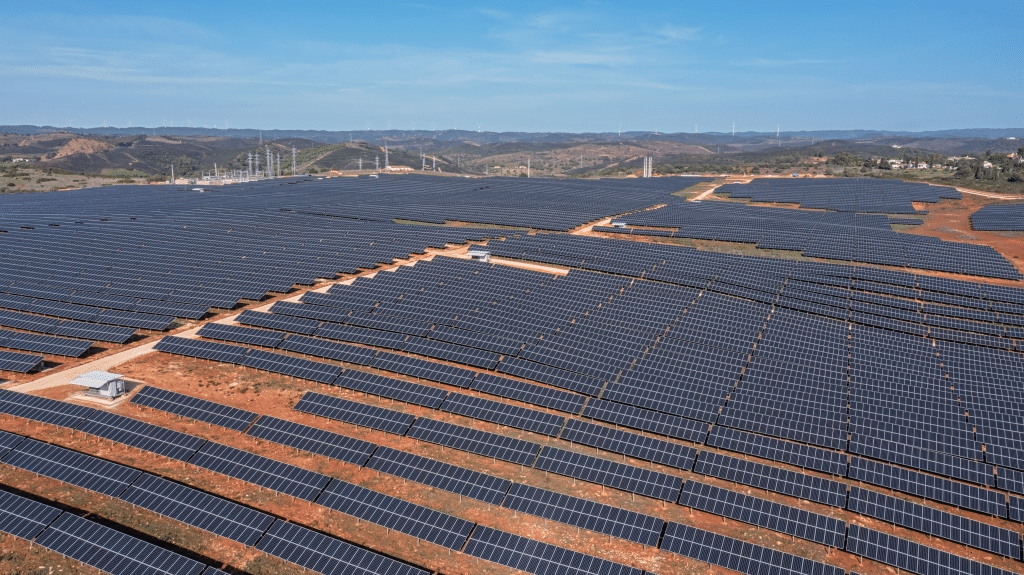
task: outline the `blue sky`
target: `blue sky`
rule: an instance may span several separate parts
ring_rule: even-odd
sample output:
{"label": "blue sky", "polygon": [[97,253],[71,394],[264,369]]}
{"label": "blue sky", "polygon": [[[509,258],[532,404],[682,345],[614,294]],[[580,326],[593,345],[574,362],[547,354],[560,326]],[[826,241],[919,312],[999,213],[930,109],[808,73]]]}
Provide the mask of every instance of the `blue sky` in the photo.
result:
{"label": "blue sky", "polygon": [[482,129],[494,131],[711,131],[748,131],[836,129],[924,130],[975,127],[1024,127],[1024,32],[1024,2],[792,2],[780,7],[773,2],[359,2],[52,2],[5,0],[0,27],[0,124],[179,126],[300,129]]}

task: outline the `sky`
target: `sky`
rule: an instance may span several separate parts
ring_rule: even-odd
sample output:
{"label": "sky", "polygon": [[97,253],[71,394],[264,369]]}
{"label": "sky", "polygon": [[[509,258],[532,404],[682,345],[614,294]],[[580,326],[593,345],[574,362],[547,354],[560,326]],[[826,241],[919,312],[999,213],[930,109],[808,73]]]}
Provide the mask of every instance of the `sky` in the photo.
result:
{"label": "sky", "polygon": [[709,132],[841,129],[912,131],[964,128],[1014,128],[1024,126],[1024,2],[593,2],[320,2],[96,1],[60,2],[5,0],[0,30],[0,123],[63,126],[177,126],[322,130],[447,129],[548,132]]}

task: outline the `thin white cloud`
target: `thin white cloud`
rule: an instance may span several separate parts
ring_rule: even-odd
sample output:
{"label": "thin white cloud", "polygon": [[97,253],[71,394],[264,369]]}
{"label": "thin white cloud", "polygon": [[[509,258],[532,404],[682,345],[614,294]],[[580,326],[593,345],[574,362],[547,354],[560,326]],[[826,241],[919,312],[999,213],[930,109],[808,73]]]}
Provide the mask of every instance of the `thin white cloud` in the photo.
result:
{"label": "thin white cloud", "polygon": [[657,35],[673,41],[693,41],[701,39],[701,29],[697,27],[687,27],[670,24],[666,24],[656,31]]}
{"label": "thin white cloud", "polygon": [[505,20],[512,17],[511,13],[506,11],[490,8],[478,8],[477,12],[483,15],[494,19],[501,20]]}
{"label": "thin white cloud", "polygon": [[631,63],[632,59],[621,55],[591,51],[535,51],[527,54],[531,62],[553,65],[567,64],[572,65],[619,65]]}
{"label": "thin white cloud", "polygon": [[755,58],[750,60],[734,62],[733,65],[737,66],[754,67],[775,67],[798,66],[825,65],[829,65],[849,63],[855,60],[847,58],[837,59],[807,59],[805,58],[787,59]]}

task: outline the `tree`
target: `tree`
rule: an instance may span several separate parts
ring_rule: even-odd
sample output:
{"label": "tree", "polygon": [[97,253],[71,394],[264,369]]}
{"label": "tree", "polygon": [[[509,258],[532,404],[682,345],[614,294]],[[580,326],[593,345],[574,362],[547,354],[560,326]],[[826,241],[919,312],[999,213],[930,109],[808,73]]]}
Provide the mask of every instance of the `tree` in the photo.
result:
{"label": "tree", "polygon": [[827,165],[844,166],[842,167],[851,166],[857,166],[863,164],[863,160],[855,154],[848,152],[840,152],[840,153],[828,158],[826,162]]}

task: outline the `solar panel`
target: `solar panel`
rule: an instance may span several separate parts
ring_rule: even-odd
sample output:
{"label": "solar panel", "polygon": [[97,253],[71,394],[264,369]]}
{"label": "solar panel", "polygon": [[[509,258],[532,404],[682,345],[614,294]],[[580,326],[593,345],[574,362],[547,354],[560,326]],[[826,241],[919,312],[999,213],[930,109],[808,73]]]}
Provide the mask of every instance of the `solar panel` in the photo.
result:
{"label": "solar panel", "polygon": [[673,438],[702,443],[708,435],[708,424],[703,422],[609,401],[593,399],[589,401],[583,413],[583,417],[590,418]]}
{"label": "solar panel", "polygon": [[436,325],[426,336],[432,339],[494,352],[508,357],[516,355],[523,344],[515,339],[493,335],[441,325]]}
{"label": "solar panel", "polygon": [[834,475],[845,476],[847,467],[846,457],[842,452],[828,450],[804,444],[800,444],[716,425],[707,438],[708,445],[728,450],[747,454],[804,468],[812,469]]}
{"label": "solar panel", "polygon": [[184,338],[175,336],[166,336],[154,346],[155,350],[173,354],[234,364],[241,364],[249,348],[231,345]]}
{"label": "solar panel", "polygon": [[919,574],[942,573],[961,573],[965,574],[982,573],[989,575],[1008,575],[1012,572],[1000,569],[911,541],[860,526],[852,523],[848,531],[847,548],[848,552],[875,560],[885,564]]}
{"label": "solar panel", "polygon": [[95,411],[94,409],[13,391],[0,389],[0,413],[37,421],[48,424],[73,429],[79,427],[84,420],[92,416]]}
{"label": "solar panel", "polygon": [[290,335],[279,345],[279,349],[290,351],[307,355],[351,363],[357,365],[367,365],[375,358],[376,350],[343,343],[334,342],[312,337],[300,335]]}
{"label": "solar panel", "polygon": [[344,323],[379,330],[408,334],[416,336],[423,336],[427,334],[430,329],[430,324],[398,317],[373,313],[355,312],[346,318]]}
{"label": "solar panel", "polygon": [[378,448],[367,463],[366,467],[443,490],[482,501],[494,505],[499,505],[512,483],[508,480],[504,479],[391,448],[383,446]]}
{"label": "solar panel", "polygon": [[275,519],[271,516],[224,499],[144,472],[119,498],[127,502],[226,538],[252,547]]}
{"label": "solar panel", "polygon": [[1009,519],[1022,523],[1024,523],[1024,499],[1010,495],[1008,504],[1009,510]]}
{"label": "solar panel", "polygon": [[158,388],[150,385],[144,387],[133,396],[130,402],[134,404],[159,410],[238,431],[245,431],[258,416],[258,414],[229,406]]}
{"label": "solar panel", "polygon": [[41,367],[44,361],[44,357],[40,355],[35,355],[13,352],[12,351],[0,350],[0,371],[9,371],[19,373],[27,373]]}
{"label": "solar panel", "polygon": [[284,338],[284,333],[240,326],[212,323],[207,323],[195,334],[205,338],[273,348],[278,346]]}
{"label": "solar panel", "polygon": [[89,419],[85,421],[78,427],[78,431],[104,438],[177,460],[186,461],[201,447],[206,443],[205,439],[161,427],[109,412],[96,410]]}
{"label": "solar panel", "polygon": [[594,397],[598,396],[604,385],[604,381],[592,377],[515,357],[506,357],[494,368],[499,372],[524,378]]}
{"label": "solar panel", "polygon": [[113,497],[117,496],[140,475],[140,471],[114,463],[63,448],[26,438],[19,446],[3,457],[2,462],[28,471]]}
{"label": "solar panel", "polygon": [[254,484],[307,501],[314,501],[331,478],[327,476],[211,441],[203,446],[192,458],[189,463],[250,483]]}
{"label": "solar panel", "polygon": [[691,447],[579,420],[569,419],[559,437],[563,440],[590,446],[606,451],[623,454],[634,458],[658,463],[679,469],[689,471],[692,467],[698,451]]}
{"label": "solar panel", "polygon": [[343,368],[333,365],[262,350],[251,350],[241,360],[241,365],[248,367],[272,372],[326,384],[332,383],[340,374]]}
{"label": "solar panel", "polygon": [[537,575],[556,573],[560,575],[642,575],[642,570],[548,544],[484,526],[478,526],[464,551],[466,555],[476,557],[514,569]]}
{"label": "solar panel", "polygon": [[514,482],[501,505],[506,508],[532,515],[653,547],[657,546],[665,522],[659,518],[580,498],[570,496]]}
{"label": "solar panel", "polygon": [[294,407],[295,410],[364,427],[375,429],[398,435],[404,435],[415,418],[413,415],[312,392],[306,392],[300,400]]}
{"label": "solar panel", "polygon": [[558,435],[565,421],[565,417],[494,401],[453,392],[449,394],[440,408],[441,410],[462,415],[468,417],[554,437]]}
{"label": "solar panel", "polygon": [[474,523],[340,480],[335,479],[326,488],[316,501],[320,505],[399,532],[451,549],[461,549],[473,528]]}
{"label": "solar panel", "polygon": [[899,525],[934,536],[1016,559],[1021,559],[1020,537],[1017,532],[973,520],[919,504],[852,485],[849,497],[848,509],[857,513],[878,519],[890,524]]}
{"label": "solar panel", "polygon": [[1,457],[11,450],[18,446],[24,439],[24,437],[16,434],[4,431],[0,431],[0,457]]}
{"label": "solar panel", "polygon": [[140,313],[166,316],[194,320],[199,320],[207,313],[212,306],[208,305],[194,305],[162,301],[146,300],[145,299],[131,307],[130,311]]}
{"label": "solar panel", "polygon": [[162,331],[167,329],[176,321],[175,317],[133,312],[107,309],[92,320],[100,323],[118,326],[146,329],[157,331]]}
{"label": "solar panel", "polygon": [[0,532],[5,532],[25,540],[31,541],[61,514],[61,510],[6,491],[0,490]]}
{"label": "solar panel", "polygon": [[324,575],[339,573],[355,575],[430,575],[428,572],[330,536],[279,519],[256,544],[256,549]]}
{"label": "solar panel", "polygon": [[410,376],[464,388],[468,387],[477,375],[475,371],[428,360],[386,352],[379,352],[368,365],[372,367]]}
{"label": "solar panel", "polygon": [[344,372],[335,380],[334,385],[341,387],[403,402],[435,409],[441,405],[448,393],[447,391],[434,387],[413,383],[356,370],[349,369]]}
{"label": "solar panel", "polygon": [[449,423],[419,417],[407,432],[408,437],[495,459],[506,461],[521,465],[533,465],[541,446],[539,444]]}
{"label": "solar panel", "polygon": [[572,414],[577,414],[582,410],[586,397],[581,395],[515,380],[486,373],[480,373],[471,385],[470,389],[481,392],[548,408]]}
{"label": "solar panel", "polygon": [[37,544],[114,575],[132,575],[140,573],[161,573],[169,575],[198,575],[206,568],[204,564],[89,520],[70,513],[63,513],[35,540]]}
{"label": "solar panel", "polygon": [[[48,333],[53,329],[62,324],[61,320],[25,313],[21,313],[13,311],[0,311],[0,326],[43,333]],[[0,301],[0,305],[4,307],[12,307],[6,302]],[[30,302],[32,299],[24,298]]]}
{"label": "solar panel", "polygon": [[840,568],[787,553],[678,523],[669,521],[660,545],[661,549],[740,572],[746,575],[758,575],[764,573],[776,573],[780,575],[844,575],[845,571]]}
{"label": "solar panel", "polygon": [[837,507],[845,507],[847,486],[843,483],[785,469],[739,459],[712,452],[702,451],[692,471],[696,474],[716,477],[730,481]]}
{"label": "solar panel", "polygon": [[654,471],[581,454],[557,448],[545,447],[535,465],[536,469],[550,472],[666,501],[676,501],[684,481],[678,477]]}
{"label": "solar panel", "polygon": [[255,438],[265,440],[361,466],[364,465],[377,448],[375,444],[324,430],[269,416],[262,416],[245,434]]}
{"label": "solar panel", "polygon": [[311,335],[322,322],[290,316],[260,312],[252,310],[245,310],[234,319],[239,324],[278,330],[297,334]]}
{"label": "solar panel", "polygon": [[18,350],[64,356],[77,358],[84,354],[92,345],[91,341],[37,334],[0,330],[0,345],[9,348]]}
{"label": "solar panel", "polygon": [[[383,331],[366,328],[325,322],[312,334],[318,337],[340,341],[364,344],[389,349],[401,349],[408,335]],[[301,306],[305,308],[314,306]],[[272,307],[271,311],[275,311]]]}
{"label": "solar panel", "polygon": [[843,548],[847,524],[841,520],[793,507],[690,480],[684,486],[677,504],[762,527],[839,549]]}
{"label": "solar panel", "polygon": [[73,321],[63,321],[46,332],[51,335],[122,344],[130,340],[137,332],[137,328],[111,326],[99,324]]}
{"label": "solar panel", "polygon": [[1003,493],[922,473],[856,457],[852,457],[847,475],[852,479],[930,499],[958,507],[964,508],[995,516],[1006,517],[1006,497]]}

